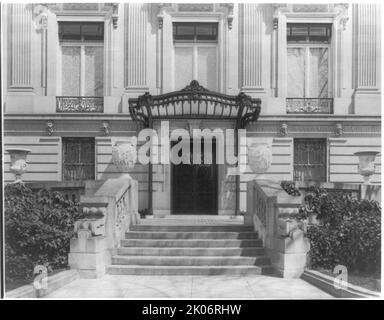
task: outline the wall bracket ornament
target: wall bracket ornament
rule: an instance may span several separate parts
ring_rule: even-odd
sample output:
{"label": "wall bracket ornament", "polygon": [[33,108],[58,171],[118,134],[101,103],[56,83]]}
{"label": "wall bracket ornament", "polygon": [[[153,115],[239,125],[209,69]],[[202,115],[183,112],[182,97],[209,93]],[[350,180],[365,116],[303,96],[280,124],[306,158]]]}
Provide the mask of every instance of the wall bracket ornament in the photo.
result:
{"label": "wall bracket ornament", "polygon": [[234,16],[234,4],[232,3],[223,3],[222,5],[221,3],[218,9],[218,10],[222,11],[226,16],[228,28],[230,30],[232,29]]}
{"label": "wall bracket ornament", "polygon": [[167,12],[175,11],[175,9],[172,5],[171,3],[159,3],[157,4],[158,10],[159,12],[157,16],[159,30],[163,28],[163,24],[164,16]]}
{"label": "wall bracket ornament", "polygon": [[53,133],[55,128],[54,127],[54,122],[50,120],[48,122],[47,120],[46,127],[46,131],[49,136],[52,136]]}
{"label": "wall bracket ornament", "polygon": [[280,127],[280,134],[282,137],[286,137],[288,134],[288,124],[286,123],[282,123]]}
{"label": "wall bracket ornament", "polygon": [[46,5],[42,4],[38,4],[34,7],[33,12],[33,18],[35,29],[38,31],[47,29],[48,15],[48,9]]}
{"label": "wall bracket ornament", "polygon": [[119,4],[117,3],[113,3],[111,4],[112,8],[112,10],[111,17],[114,30],[115,29],[117,29],[118,23],[118,10]]}
{"label": "wall bracket ornament", "polygon": [[280,12],[289,10],[288,9],[287,6],[287,4],[279,3],[274,3],[272,4],[273,12],[273,29],[275,29],[275,31],[278,27],[278,23],[279,17]]}
{"label": "wall bracket ornament", "polygon": [[335,136],[339,137],[343,135],[343,128],[342,123],[337,123],[335,126],[335,132],[334,130]]}
{"label": "wall bracket ornament", "polygon": [[339,27],[343,29],[341,30],[346,30],[346,26],[349,19],[348,14],[349,3],[340,3],[339,4],[335,4],[334,7],[335,12],[338,14],[339,20]]}
{"label": "wall bracket ornament", "polygon": [[101,125],[101,130],[105,136],[108,136],[110,133],[110,126],[108,121],[103,121]]}

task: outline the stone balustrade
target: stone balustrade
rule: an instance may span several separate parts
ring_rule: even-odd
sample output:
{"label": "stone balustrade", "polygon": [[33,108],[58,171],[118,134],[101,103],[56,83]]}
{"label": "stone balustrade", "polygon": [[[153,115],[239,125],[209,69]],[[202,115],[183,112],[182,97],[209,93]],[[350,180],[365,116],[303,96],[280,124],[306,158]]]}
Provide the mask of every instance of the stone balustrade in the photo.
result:
{"label": "stone balustrade", "polygon": [[247,211],[244,222],[248,225],[253,225],[255,230],[261,238],[267,254],[271,260],[273,266],[277,274],[285,278],[300,277],[304,270],[306,263],[306,255],[310,248],[309,241],[305,236],[306,229],[304,224],[297,221],[292,217],[297,213],[302,201],[302,197],[288,195],[281,187],[279,182],[267,180],[251,180],[247,186]]}
{"label": "stone balustrade", "polygon": [[111,256],[116,253],[116,250],[121,240],[131,224],[136,224],[139,222],[138,207],[138,184],[136,180],[130,179],[107,179],[96,191],[93,195],[81,196],[80,203],[82,209],[85,217],[75,222],[75,228],[76,236],[71,240],[69,258],[69,264],[72,269],[77,269],[81,277],[93,278],[102,276],[105,272],[106,266],[111,263]]}

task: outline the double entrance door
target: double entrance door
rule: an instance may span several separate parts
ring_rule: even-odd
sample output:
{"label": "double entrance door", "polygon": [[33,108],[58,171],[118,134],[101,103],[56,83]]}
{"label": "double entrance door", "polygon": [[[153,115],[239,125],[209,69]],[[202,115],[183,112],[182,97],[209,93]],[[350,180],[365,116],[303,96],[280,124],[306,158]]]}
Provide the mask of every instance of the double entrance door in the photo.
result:
{"label": "double entrance door", "polygon": [[212,151],[212,159],[211,163],[204,163],[204,144],[201,140],[201,164],[193,164],[192,161],[194,155],[193,145],[192,141],[190,144],[191,164],[186,164],[182,163],[177,165],[172,164],[172,214],[217,214],[218,194],[218,168],[216,162],[216,145],[214,141],[212,144],[206,144],[206,148],[210,148]]}

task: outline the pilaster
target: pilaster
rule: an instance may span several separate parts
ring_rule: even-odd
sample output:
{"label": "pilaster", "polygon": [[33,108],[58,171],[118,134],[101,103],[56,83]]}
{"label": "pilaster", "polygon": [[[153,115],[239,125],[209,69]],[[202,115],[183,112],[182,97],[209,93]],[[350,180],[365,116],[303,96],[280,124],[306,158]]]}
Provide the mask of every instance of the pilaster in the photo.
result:
{"label": "pilaster", "polygon": [[124,78],[124,85],[126,89],[142,89],[147,88],[147,31],[148,9],[148,5],[139,3],[127,3],[125,6],[125,22],[124,37],[125,41]]}
{"label": "pilaster", "polygon": [[32,58],[32,17],[31,6],[19,3],[20,4],[10,4],[9,7],[10,16],[8,28],[10,33],[9,44],[9,56],[10,60],[9,87],[9,91],[32,91],[32,74],[31,70]]}
{"label": "pilaster", "polygon": [[353,19],[354,25],[353,29],[354,49],[354,90],[354,112],[357,114],[380,114],[380,97],[379,93],[380,83],[380,72],[381,68],[380,63],[380,9],[378,5],[369,3],[353,4]]}
{"label": "pilaster", "polygon": [[263,72],[265,72],[263,65],[263,46],[262,48],[263,40],[262,38],[264,29],[262,18],[262,7],[258,4],[246,3],[241,5],[241,18],[242,24],[240,33],[241,39],[242,62],[241,69],[241,86],[243,90],[250,92],[264,92]]}

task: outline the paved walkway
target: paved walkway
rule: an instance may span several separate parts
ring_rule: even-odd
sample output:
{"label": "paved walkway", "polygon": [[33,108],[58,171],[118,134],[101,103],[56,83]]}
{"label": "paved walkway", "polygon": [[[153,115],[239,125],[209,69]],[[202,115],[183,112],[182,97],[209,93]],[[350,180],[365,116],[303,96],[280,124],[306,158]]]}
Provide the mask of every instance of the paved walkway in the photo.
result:
{"label": "paved walkway", "polygon": [[301,279],[285,279],[268,276],[242,276],[238,277],[224,276],[139,276],[117,275],[106,275],[99,279],[78,279],[45,297],[48,298],[123,298],[162,299],[173,298],[186,299],[190,298],[201,299],[209,298],[214,299],[323,299],[331,298],[333,297]]}

